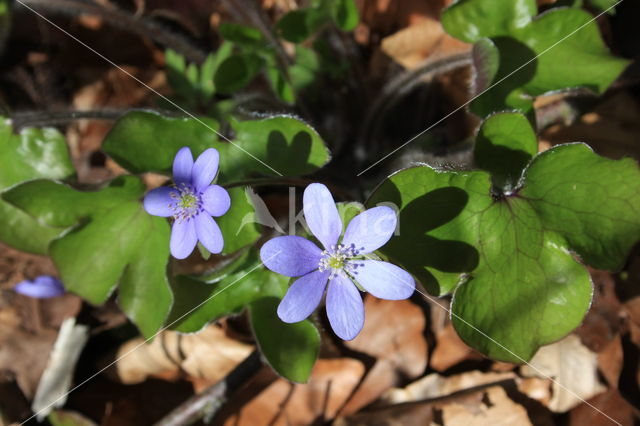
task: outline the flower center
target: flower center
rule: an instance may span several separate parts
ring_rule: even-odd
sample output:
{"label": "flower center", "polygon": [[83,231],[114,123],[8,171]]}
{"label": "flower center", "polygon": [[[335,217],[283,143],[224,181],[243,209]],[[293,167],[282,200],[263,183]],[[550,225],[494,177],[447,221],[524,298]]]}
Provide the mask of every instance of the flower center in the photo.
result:
{"label": "flower center", "polygon": [[175,187],[177,191],[171,191],[171,198],[175,200],[170,206],[173,210],[174,214],[173,215],[177,222],[181,222],[192,218],[204,210],[202,200],[202,193],[198,192],[191,186],[183,183]]}
{"label": "flower center", "polygon": [[340,244],[336,246],[332,246],[330,250],[323,250],[319,265],[319,270],[322,271],[331,270],[330,278],[332,278],[342,271],[346,272],[349,274],[357,274],[356,269],[363,264],[357,263],[356,258],[359,254],[360,250],[356,249],[354,244],[347,246]]}

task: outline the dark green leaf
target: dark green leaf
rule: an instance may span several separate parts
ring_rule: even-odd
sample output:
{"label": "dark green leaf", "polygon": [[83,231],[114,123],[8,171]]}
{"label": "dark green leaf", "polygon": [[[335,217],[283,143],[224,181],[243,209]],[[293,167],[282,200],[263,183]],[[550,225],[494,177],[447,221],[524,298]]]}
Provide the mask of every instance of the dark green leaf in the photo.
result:
{"label": "dark green leaf", "polygon": [[495,184],[500,187],[510,189],[514,188],[524,169],[532,158],[537,152],[538,144],[536,135],[527,118],[521,114],[513,113],[499,113],[488,118],[482,125],[478,133],[475,144],[474,155],[477,166],[491,173]]}
{"label": "dark green leaf", "polygon": [[[504,109],[518,109],[532,117],[533,98],[549,92],[573,88],[586,88],[600,94],[608,88],[628,64],[626,60],[614,57],[603,42],[597,24],[589,13],[576,8],[556,9],[532,19],[535,13],[535,2],[531,0],[463,0],[456,3],[443,13],[443,23],[449,33],[465,41],[484,43],[474,50],[474,63],[479,72],[474,94],[478,95],[489,89],[471,104],[471,111],[483,117]],[[481,39],[491,37],[493,45]]]}
{"label": "dark green leaf", "polygon": [[440,172],[426,166],[407,169],[392,176],[376,190],[367,204],[371,206],[384,201],[396,204],[400,209],[400,235],[393,238],[381,251],[417,276],[430,291],[440,294],[450,291],[459,282],[454,294],[452,308],[454,325],[465,342],[490,357],[518,363],[531,358],[539,346],[558,340],[578,325],[589,307],[592,291],[589,273],[573,257],[570,251],[575,251],[587,262],[599,268],[617,268],[622,264],[631,246],[640,239],[640,171],[633,160],[608,160],[598,156],[582,143],[556,147],[536,157],[524,173],[523,186],[510,195],[496,198],[492,196],[490,175],[484,172]]}
{"label": "dark green leaf", "polygon": [[215,219],[221,229],[224,240],[224,245],[222,255],[233,253],[240,249],[252,244],[259,238],[260,234],[255,218],[255,210],[250,198],[246,193],[245,189],[240,187],[228,189],[231,199],[231,206],[229,211],[224,215]]}
{"label": "dark green leaf", "polygon": [[219,150],[220,156],[220,170],[219,183],[225,183],[248,178],[256,174],[271,176],[277,175],[274,171],[263,165],[261,161],[286,176],[294,176],[314,172],[329,161],[329,153],[319,135],[309,126],[303,122],[288,116],[278,116],[254,121],[236,122],[234,126],[236,133],[234,144],[219,141],[217,135],[212,131],[218,128],[217,122],[207,119],[198,120],[187,118],[167,118],[152,112],[136,111],[128,114],[119,120],[105,139],[103,146],[104,151],[125,168],[135,173],[155,172],[170,173],[174,156],[181,147],[189,145],[195,157],[211,146]]}
{"label": "dark green leaf", "polygon": [[258,55],[251,53],[244,53],[240,54],[232,54],[221,62],[215,73],[214,82],[216,89],[219,93],[226,94],[231,94],[244,88],[252,81],[260,70],[264,63],[263,59]]}
{"label": "dark green leaf", "polygon": [[442,13],[442,23],[446,31],[453,36],[468,43],[474,43],[485,37],[493,38],[494,37],[510,35],[513,30],[527,26],[537,12],[537,5],[535,0],[458,0]]}
{"label": "dark green leaf", "polygon": [[[19,135],[14,134],[10,122],[0,116],[0,191],[24,181],[40,178],[63,179],[73,176],[75,172],[71,163],[64,137],[54,128],[42,129],[28,128],[21,131]],[[39,224],[30,216],[0,199],[0,241],[12,246],[20,250],[44,255],[50,242],[62,230]]]}
{"label": "dark green leaf", "polygon": [[271,367],[279,374],[289,380],[299,383],[305,383],[308,379],[319,353],[320,343],[320,334],[314,325],[308,320],[291,324],[283,322],[277,315],[277,309],[280,299],[276,297],[265,297],[252,302],[249,306],[250,322],[260,350]]}
{"label": "dark green leaf", "polygon": [[306,9],[298,9],[287,13],[277,22],[277,28],[281,36],[286,40],[295,43],[300,43],[306,40],[324,24],[330,17],[328,13],[322,8],[310,8]]}

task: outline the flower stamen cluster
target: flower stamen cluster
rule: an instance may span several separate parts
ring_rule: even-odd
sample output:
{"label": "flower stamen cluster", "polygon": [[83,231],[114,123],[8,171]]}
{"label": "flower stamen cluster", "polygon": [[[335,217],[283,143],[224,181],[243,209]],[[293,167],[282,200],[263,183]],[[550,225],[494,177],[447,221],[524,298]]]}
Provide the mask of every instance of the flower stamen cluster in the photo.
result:
{"label": "flower stamen cluster", "polygon": [[357,274],[356,269],[363,264],[361,263],[357,263],[357,257],[363,248],[359,249],[356,248],[355,243],[348,246],[341,244],[336,245],[332,245],[329,250],[322,251],[321,257],[318,268],[320,272],[331,270],[330,278],[334,278],[339,272],[343,271],[349,274]]}
{"label": "flower stamen cluster", "polygon": [[202,199],[203,193],[194,189],[193,187],[184,183],[173,186],[178,191],[172,191],[169,196],[175,201],[169,204],[169,206],[173,211],[173,217],[178,222],[183,222],[188,220],[205,211],[204,208]]}

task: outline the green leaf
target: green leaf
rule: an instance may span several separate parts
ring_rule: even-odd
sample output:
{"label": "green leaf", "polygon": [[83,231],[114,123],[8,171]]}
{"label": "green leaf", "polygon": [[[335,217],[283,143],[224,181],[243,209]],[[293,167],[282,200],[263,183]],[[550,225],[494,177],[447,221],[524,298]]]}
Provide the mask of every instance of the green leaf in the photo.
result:
{"label": "green leaf", "polygon": [[[276,116],[263,119],[238,122],[232,124],[236,133],[235,142],[257,157],[263,160],[269,166],[285,176],[293,176],[309,174],[324,166],[330,160],[330,154],[319,134],[307,124],[295,118],[288,116]],[[244,164],[244,170],[237,166],[226,168],[224,172],[227,179],[231,180],[240,178],[251,172],[262,175],[275,175],[274,171],[255,161],[247,161],[246,154],[241,151],[228,149],[227,154],[230,162],[237,165]]]}
{"label": "green leaf", "polygon": [[224,316],[238,313],[247,305],[254,301],[267,296],[282,297],[287,289],[288,278],[272,272],[261,266],[257,251],[251,251],[248,257],[242,259],[241,263],[235,262],[220,271],[208,282],[196,277],[180,276],[175,277],[172,284],[175,301],[171,313],[167,322],[172,329],[182,332],[195,332],[201,329],[208,323]]}
{"label": "green leaf", "polygon": [[458,0],[445,10],[442,15],[442,23],[445,30],[451,35],[468,43],[474,43],[485,37],[494,37],[510,35],[513,30],[524,27],[530,23],[537,10],[536,0]]}
{"label": "green leaf", "polygon": [[285,77],[277,66],[273,65],[274,66],[269,66],[266,70],[266,75],[272,89],[281,100],[292,105],[295,101],[295,94],[292,85],[288,82],[286,77]]}
{"label": "green leaf", "polygon": [[276,27],[281,37],[293,43],[301,43],[307,39],[325,23],[330,19],[330,16],[324,8],[310,8],[306,9],[299,9],[291,11],[284,15],[278,22]]}
{"label": "green leaf", "polygon": [[220,174],[217,182],[222,184],[252,177],[256,175],[277,176],[275,172],[259,162],[261,161],[286,176],[300,175],[314,172],[328,162],[330,155],[322,139],[312,128],[301,121],[289,116],[279,116],[253,121],[236,122],[234,126],[236,133],[234,144],[219,141],[217,135],[211,129],[218,130],[218,123],[210,119],[201,119],[202,123],[192,118],[168,118],[155,113],[143,111],[134,111],[119,119],[103,142],[103,150],[122,166],[134,173],[156,172],[170,174],[174,156],[181,147],[189,145],[194,156],[199,156],[206,148],[215,147],[220,152]]}
{"label": "green leaf", "polygon": [[289,380],[299,383],[305,383],[308,379],[319,353],[320,343],[320,334],[314,325],[308,320],[291,324],[283,322],[277,315],[277,309],[280,299],[276,297],[265,297],[252,302],[249,306],[250,322],[260,350],[271,367],[279,374]]}
{"label": "green leaf", "polygon": [[252,49],[263,45],[265,41],[260,31],[256,28],[251,27],[235,23],[225,22],[220,24],[219,29],[220,35],[227,41],[235,43],[244,48]]}
{"label": "green leaf", "polygon": [[244,188],[237,187],[228,189],[229,194],[231,198],[231,206],[228,212],[224,215],[215,219],[221,230],[224,241],[224,246],[221,254],[224,255],[236,252],[240,249],[254,243],[261,235],[255,219],[255,210],[250,197],[246,193]]}
{"label": "green leaf", "polygon": [[357,6],[354,0],[334,0],[332,6],[331,13],[334,21],[339,28],[344,31],[351,31],[355,29],[359,21],[359,14]]}
{"label": "green leaf", "polygon": [[118,299],[120,306],[125,313],[138,327],[146,338],[154,336],[165,322],[173,301],[173,297],[167,277],[166,268],[169,250],[170,229],[165,219],[157,217],[152,217],[143,222],[150,228],[146,230],[137,230],[145,233],[146,237],[132,256],[130,262],[120,280]]}
{"label": "green leaf", "polygon": [[540,154],[532,161],[524,176],[524,185],[519,195],[527,200],[547,227],[556,231],[565,238],[569,248],[577,252],[587,264],[600,269],[617,270],[621,268],[631,248],[640,238],[640,173],[636,162],[630,158],[612,160],[596,155],[586,144],[577,143],[558,146]]}
{"label": "green leaf", "polygon": [[231,55],[222,61],[215,72],[214,81],[215,86],[218,92],[224,94],[231,94],[244,88],[253,80],[264,64],[263,60],[259,55],[251,53],[240,53]]}
{"label": "green leaf", "polygon": [[165,219],[147,215],[139,200],[144,194],[145,187],[139,179],[131,176],[123,176],[111,181],[107,187],[97,192],[81,192],[59,183],[41,180],[27,182],[15,187],[3,194],[3,198],[42,222],[54,226],[74,226],[50,244],[50,252],[66,288],[94,304],[104,303],[119,281],[122,285],[120,299],[123,309],[136,323],[145,337],[151,337],[162,325],[172,302],[165,271],[168,260],[169,226]]}
{"label": "green leaf", "polygon": [[371,206],[384,201],[396,204],[400,210],[400,235],[393,238],[381,251],[415,274],[430,291],[440,295],[455,288],[452,307],[454,326],[464,341],[491,358],[514,362],[530,359],[539,347],[559,339],[579,325],[590,304],[592,290],[588,271],[570,255],[574,250],[587,262],[599,268],[617,268],[622,264],[632,245],[640,239],[640,171],[633,160],[609,160],[598,156],[582,143],[556,147],[535,157],[524,173],[522,186],[508,196],[493,196],[490,174],[483,172],[441,172],[426,166],[410,168],[393,175],[376,190],[367,204]]}
{"label": "green leaf", "polygon": [[517,113],[498,113],[485,120],[478,132],[475,145],[474,156],[477,166],[491,173],[495,184],[500,187],[507,188],[514,188],[523,171],[531,159],[537,152],[538,144],[536,134],[525,116]]}
{"label": "green leaf", "polygon": [[588,3],[592,6],[601,11],[607,11],[607,13],[614,15],[616,12],[614,6],[618,4],[620,0],[588,0]]}
{"label": "green leaf", "polygon": [[[475,96],[493,87],[471,103],[471,111],[482,117],[507,109],[518,109],[532,117],[533,98],[550,92],[574,88],[586,88],[598,93],[603,93],[628,65],[628,61],[612,56],[601,37],[598,26],[591,15],[583,10],[571,8],[555,9],[532,20],[535,2],[527,1],[462,0],[456,3],[443,13],[443,23],[449,33],[465,41],[483,43],[480,47],[474,49],[474,65],[479,70],[475,86]],[[491,42],[483,41],[484,36],[491,38]]]}
{"label": "green leaf", "polygon": [[[56,129],[50,128],[41,129],[31,128],[23,129],[19,135],[14,134],[11,124],[8,120],[0,117],[0,191],[22,182],[40,178],[63,179],[71,177],[75,174],[68,152],[65,139]],[[46,254],[49,243],[62,230],[37,223],[32,217],[4,201],[0,200],[0,241],[20,250],[40,254]]]}
{"label": "green leaf", "polygon": [[[153,112],[141,111],[131,111],[118,120],[103,141],[103,151],[123,167],[134,173],[156,172],[170,174],[172,169],[173,160],[180,147],[189,146],[196,157],[208,148],[215,147],[219,149],[222,144],[218,140],[219,125],[217,121],[207,118],[194,119],[190,118],[169,118]],[[221,155],[221,165],[225,158]]]}
{"label": "green leaf", "polygon": [[81,414],[76,412],[70,411],[55,410],[46,418],[51,424],[53,426],[97,426],[94,422],[89,419]]}

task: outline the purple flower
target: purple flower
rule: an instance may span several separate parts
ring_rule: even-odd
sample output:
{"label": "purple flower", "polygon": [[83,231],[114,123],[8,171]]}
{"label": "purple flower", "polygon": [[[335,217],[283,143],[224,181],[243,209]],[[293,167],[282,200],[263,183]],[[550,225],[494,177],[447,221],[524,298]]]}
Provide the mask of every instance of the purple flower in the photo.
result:
{"label": "purple flower", "polygon": [[14,291],[23,295],[35,298],[51,298],[59,296],[65,293],[65,290],[62,283],[54,277],[46,275],[36,277],[33,281],[25,280],[19,283],[14,287]]}
{"label": "purple flower", "polygon": [[397,220],[395,212],[390,207],[376,207],[360,213],[348,224],[340,245],[338,241],[344,227],[332,197],[325,185],[315,183],[307,186],[303,198],[304,216],[311,231],[324,247],[324,251],[307,239],[297,236],[282,236],[269,240],[261,249],[261,259],[269,270],[291,277],[300,277],[291,285],[277,310],[278,315],[284,322],[291,323],[301,321],[308,317],[320,303],[328,282],[326,301],[327,314],[333,331],[343,340],[350,340],[356,337],[364,325],[364,307],[358,288],[354,282],[376,297],[391,300],[405,299],[411,296],[415,288],[414,278],[401,268],[387,262],[371,259],[366,255],[383,246],[391,237],[396,227]]}
{"label": "purple flower", "polygon": [[199,240],[207,250],[213,253],[221,253],[224,243],[221,230],[211,216],[222,216],[230,209],[230,197],[227,191],[219,185],[210,185],[218,171],[219,157],[218,150],[211,148],[206,150],[194,161],[189,147],[184,147],[179,150],[174,159],[173,172],[174,186],[157,188],[149,192],[144,199],[145,210],[152,215],[164,217],[169,217],[173,216],[175,220],[172,227],[170,246],[171,253],[175,258],[184,259],[192,252]]}

